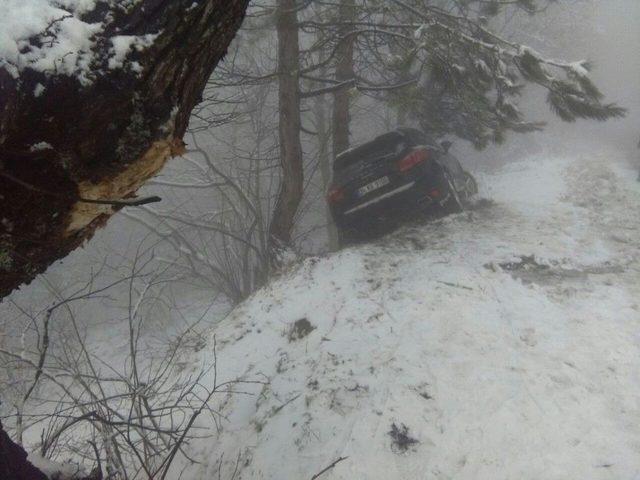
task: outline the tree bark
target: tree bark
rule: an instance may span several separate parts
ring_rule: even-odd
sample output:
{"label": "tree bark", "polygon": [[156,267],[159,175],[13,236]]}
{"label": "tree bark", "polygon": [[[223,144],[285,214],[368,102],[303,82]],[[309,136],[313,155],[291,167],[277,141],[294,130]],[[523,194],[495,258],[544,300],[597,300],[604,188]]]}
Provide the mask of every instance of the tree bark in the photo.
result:
{"label": "tree bark", "polygon": [[[350,145],[350,94],[351,90],[348,88],[343,88],[336,91],[333,96],[333,123],[332,127],[333,139],[333,153],[334,157],[343,151],[348,149]],[[336,54],[337,60],[335,76],[337,81],[344,81],[354,78],[354,36],[349,34],[354,28],[346,24],[340,31],[340,35],[343,39],[338,47]],[[338,19],[346,23],[355,20],[355,8],[353,0],[341,0],[339,5],[338,14]]]}
{"label": "tree bark", "polygon": [[[50,478],[29,462],[27,452],[18,444],[12,441],[8,434],[4,430],[0,421],[0,479],[5,480],[48,480]],[[103,480],[103,475],[99,468],[95,468],[88,476],[82,477],[79,473],[72,478],[65,476],[65,480]],[[60,478],[55,473],[54,478]]]}
{"label": "tree bark", "polygon": [[12,441],[3,429],[0,422],[0,478],[7,480],[47,480],[46,476],[32,465],[27,459],[27,454],[22,447]]}
{"label": "tree bark", "polygon": [[299,44],[296,0],[277,0],[277,19],[279,94],[279,133],[282,174],[280,189],[270,226],[269,252],[273,265],[278,265],[281,250],[290,245],[295,216],[303,196],[303,164],[300,134],[301,128],[299,78]]}
{"label": "tree bark", "polygon": [[[224,55],[242,20],[249,0],[143,0],[126,9],[100,2],[94,10],[83,15],[90,23],[103,21],[106,26],[95,43],[96,54],[103,62],[91,84],[82,83],[77,77],[25,68],[16,79],[6,67],[0,65],[0,299],[45,269],[54,261],[63,257],[93,235],[122,204],[114,205],[94,202],[129,199],[143,183],[161,169],[167,159],[183,151],[182,139],[193,107],[197,104],[211,71]],[[158,34],[149,48],[131,53],[137,63],[135,69],[114,70],[107,66],[107,54],[112,47],[111,38],[122,35],[141,35]],[[48,146],[43,149],[33,147],[39,144]],[[35,35],[33,43],[43,40]]]}
{"label": "tree bark", "polygon": [[[322,96],[317,96],[314,102],[314,112],[316,119],[315,127],[316,125],[318,144],[318,159],[323,187],[324,192],[327,193],[331,182],[332,172],[332,163],[329,149],[332,137],[326,124],[327,115],[325,111],[325,103],[326,99]],[[336,250],[339,246],[337,230],[328,204],[325,200],[324,205],[325,218],[327,225],[327,231],[328,247],[330,251]]]}

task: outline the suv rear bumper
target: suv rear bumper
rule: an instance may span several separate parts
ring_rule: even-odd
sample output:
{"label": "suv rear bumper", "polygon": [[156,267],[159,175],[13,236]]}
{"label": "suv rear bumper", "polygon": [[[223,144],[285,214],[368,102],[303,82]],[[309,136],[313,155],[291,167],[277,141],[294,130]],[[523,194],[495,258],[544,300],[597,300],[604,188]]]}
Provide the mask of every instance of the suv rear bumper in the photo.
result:
{"label": "suv rear bumper", "polygon": [[[426,210],[443,199],[446,195],[438,181],[430,175],[426,175],[407,182],[375,197],[349,207],[343,211],[335,209],[332,210],[333,217],[338,228],[357,229],[391,221],[411,215],[418,211]],[[435,187],[443,197],[433,198],[430,193]]]}
{"label": "suv rear bumper", "polygon": [[377,197],[364,202],[343,212],[343,215],[346,216],[351,215],[361,210],[369,207],[377,203],[382,202],[407,190],[415,186],[413,185],[417,182],[413,181],[406,184],[396,188],[388,192],[382,194]]}

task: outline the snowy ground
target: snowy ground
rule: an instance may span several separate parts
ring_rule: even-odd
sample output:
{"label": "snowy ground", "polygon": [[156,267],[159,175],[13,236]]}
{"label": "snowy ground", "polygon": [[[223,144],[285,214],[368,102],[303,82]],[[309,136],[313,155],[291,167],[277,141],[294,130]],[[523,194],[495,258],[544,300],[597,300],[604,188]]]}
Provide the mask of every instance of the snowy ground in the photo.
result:
{"label": "snowy ground", "polygon": [[[486,189],[480,195],[494,201],[480,203],[474,210],[430,224],[411,226],[372,244],[353,247],[327,257],[311,258],[249,299],[216,329],[218,382],[238,377],[263,384],[240,384],[234,389],[244,392],[218,396],[215,406],[220,412],[218,433],[193,445],[204,464],[187,467],[181,478],[219,478],[261,479],[310,479],[337,460],[346,457],[321,475],[320,479],[546,479],[640,479],[640,184],[635,182],[636,173],[605,155],[572,159],[532,159],[479,179]],[[194,369],[212,360],[213,335],[193,363]],[[199,426],[211,425],[203,415]]]}

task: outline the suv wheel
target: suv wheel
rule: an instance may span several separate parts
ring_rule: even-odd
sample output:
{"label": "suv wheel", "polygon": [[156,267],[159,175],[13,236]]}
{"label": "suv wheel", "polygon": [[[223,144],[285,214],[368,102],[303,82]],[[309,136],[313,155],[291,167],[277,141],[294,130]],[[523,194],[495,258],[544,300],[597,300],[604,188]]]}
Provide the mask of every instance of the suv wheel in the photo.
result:
{"label": "suv wheel", "polygon": [[478,187],[477,182],[473,176],[473,175],[466,171],[464,171],[464,192],[465,200],[478,193]]}
{"label": "suv wheel", "polygon": [[464,209],[462,202],[458,193],[456,189],[452,178],[450,174],[447,170],[443,170],[443,176],[444,182],[448,190],[448,198],[443,206],[446,213],[461,213]]}

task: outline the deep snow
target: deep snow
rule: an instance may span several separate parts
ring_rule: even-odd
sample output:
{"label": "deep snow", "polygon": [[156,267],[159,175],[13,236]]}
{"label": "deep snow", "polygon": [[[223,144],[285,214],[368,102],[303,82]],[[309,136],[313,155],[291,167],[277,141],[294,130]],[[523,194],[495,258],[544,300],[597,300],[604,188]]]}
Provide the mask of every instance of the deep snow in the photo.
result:
{"label": "deep snow", "polygon": [[[186,466],[181,478],[219,478],[233,478],[254,479],[309,479],[341,457],[347,457],[321,475],[321,479],[549,479],[640,479],[640,184],[635,182],[636,171],[616,162],[613,154],[578,158],[532,158],[480,178],[483,199],[473,210],[432,223],[408,226],[385,238],[320,258],[309,258],[247,300],[213,331],[207,347],[192,359],[193,370],[211,362],[215,334],[218,382],[236,378],[262,383],[237,385],[238,393],[220,394],[212,406],[220,413],[217,432],[192,444],[202,464]],[[211,426],[213,421],[202,416],[199,426]]]}

